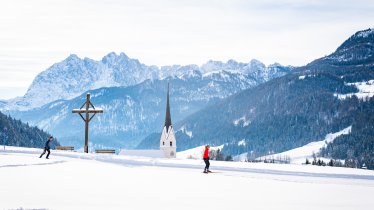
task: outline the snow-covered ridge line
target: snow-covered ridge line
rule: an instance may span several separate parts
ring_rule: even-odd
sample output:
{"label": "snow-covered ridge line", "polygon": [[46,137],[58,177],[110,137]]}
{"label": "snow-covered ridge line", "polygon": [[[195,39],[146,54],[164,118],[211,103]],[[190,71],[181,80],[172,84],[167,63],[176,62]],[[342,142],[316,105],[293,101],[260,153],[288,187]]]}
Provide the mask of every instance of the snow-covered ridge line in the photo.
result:
{"label": "snow-covered ridge line", "polygon": [[279,76],[292,69],[290,66],[282,66],[279,64],[274,64],[267,66],[256,60],[252,60],[247,63],[241,63],[231,59],[226,62],[214,61],[210,61],[200,66],[193,64],[184,66],[176,65],[159,67],[154,65],[148,66],[135,59],[130,58],[124,53],[117,54],[113,52],[103,57],[101,61],[98,61],[87,58],[82,59],[73,54],[61,62],[54,64],[46,70],[37,75],[25,95],[20,97],[9,100],[0,106],[0,110],[17,110],[24,111],[40,107],[50,102],[58,100],[69,100],[74,98],[89,90],[99,89],[105,87],[117,87],[121,86],[125,87],[138,84],[148,79],[153,80],[163,80],[169,77],[176,77],[182,79],[186,79],[195,77],[199,78],[214,77],[221,80],[228,81],[230,76],[248,80],[248,75],[260,82],[267,81],[272,78]]}
{"label": "snow-covered ridge line", "polygon": [[372,34],[374,34],[374,28],[369,28],[369,29],[358,32],[353,36],[358,37],[360,37],[365,38]]}

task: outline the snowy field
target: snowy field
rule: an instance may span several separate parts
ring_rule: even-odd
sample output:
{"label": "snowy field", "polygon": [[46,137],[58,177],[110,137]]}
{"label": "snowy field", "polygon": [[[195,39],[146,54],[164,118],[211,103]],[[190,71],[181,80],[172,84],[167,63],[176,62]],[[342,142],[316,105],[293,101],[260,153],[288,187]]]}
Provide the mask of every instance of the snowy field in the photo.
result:
{"label": "snowy field", "polygon": [[180,159],[164,159],[146,158],[111,155],[86,154],[74,152],[53,151],[49,160],[37,158],[43,150],[11,147],[7,147],[5,151],[1,148],[0,153],[0,209],[151,209],[186,209],[190,210],[209,209],[228,209],[232,210],[257,209],[269,210],[276,209],[289,209],[305,210],[310,209],[343,210],[348,209],[361,210],[372,209],[374,205],[374,171],[358,169],[338,168],[297,165],[287,165],[235,162],[221,162],[211,161],[211,170],[218,173],[206,174],[202,173],[204,165],[202,160]]}

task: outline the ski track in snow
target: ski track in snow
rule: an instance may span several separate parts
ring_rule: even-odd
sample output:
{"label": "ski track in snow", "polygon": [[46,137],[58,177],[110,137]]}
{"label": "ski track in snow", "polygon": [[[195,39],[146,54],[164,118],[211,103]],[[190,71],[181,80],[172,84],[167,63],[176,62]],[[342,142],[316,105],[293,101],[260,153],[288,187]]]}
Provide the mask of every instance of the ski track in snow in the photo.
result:
{"label": "ski track in snow", "polygon": [[13,167],[21,167],[34,166],[49,165],[57,164],[67,162],[65,161],[55,161],[53,162],[48,163],[44,163],[28,164],[18,164],[4,165],[0,165],[0,168]]}

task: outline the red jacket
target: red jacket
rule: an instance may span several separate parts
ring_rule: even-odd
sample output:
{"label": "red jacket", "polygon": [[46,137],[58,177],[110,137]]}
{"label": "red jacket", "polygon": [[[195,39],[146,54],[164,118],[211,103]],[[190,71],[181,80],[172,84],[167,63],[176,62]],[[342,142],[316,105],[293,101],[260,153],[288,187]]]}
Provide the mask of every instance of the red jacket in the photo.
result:
{"label": "red jacket", "polygon": [[209,148],[205,148],[204,154],[203,158],[209,158]]}

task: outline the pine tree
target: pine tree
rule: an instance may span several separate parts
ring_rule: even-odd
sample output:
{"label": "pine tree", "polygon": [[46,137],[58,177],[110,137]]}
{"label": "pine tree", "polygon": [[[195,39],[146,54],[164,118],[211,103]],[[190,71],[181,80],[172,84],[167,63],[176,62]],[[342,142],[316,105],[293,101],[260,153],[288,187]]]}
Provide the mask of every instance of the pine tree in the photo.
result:
{"label": "pine tree", "polygon": [[310,162],[307,157],[305,163],[306,165],[310,164]]}
{"label": "pine tree", "polygon": [[328,166],[334,166],[334,162],[331,158],[328,164]]}

